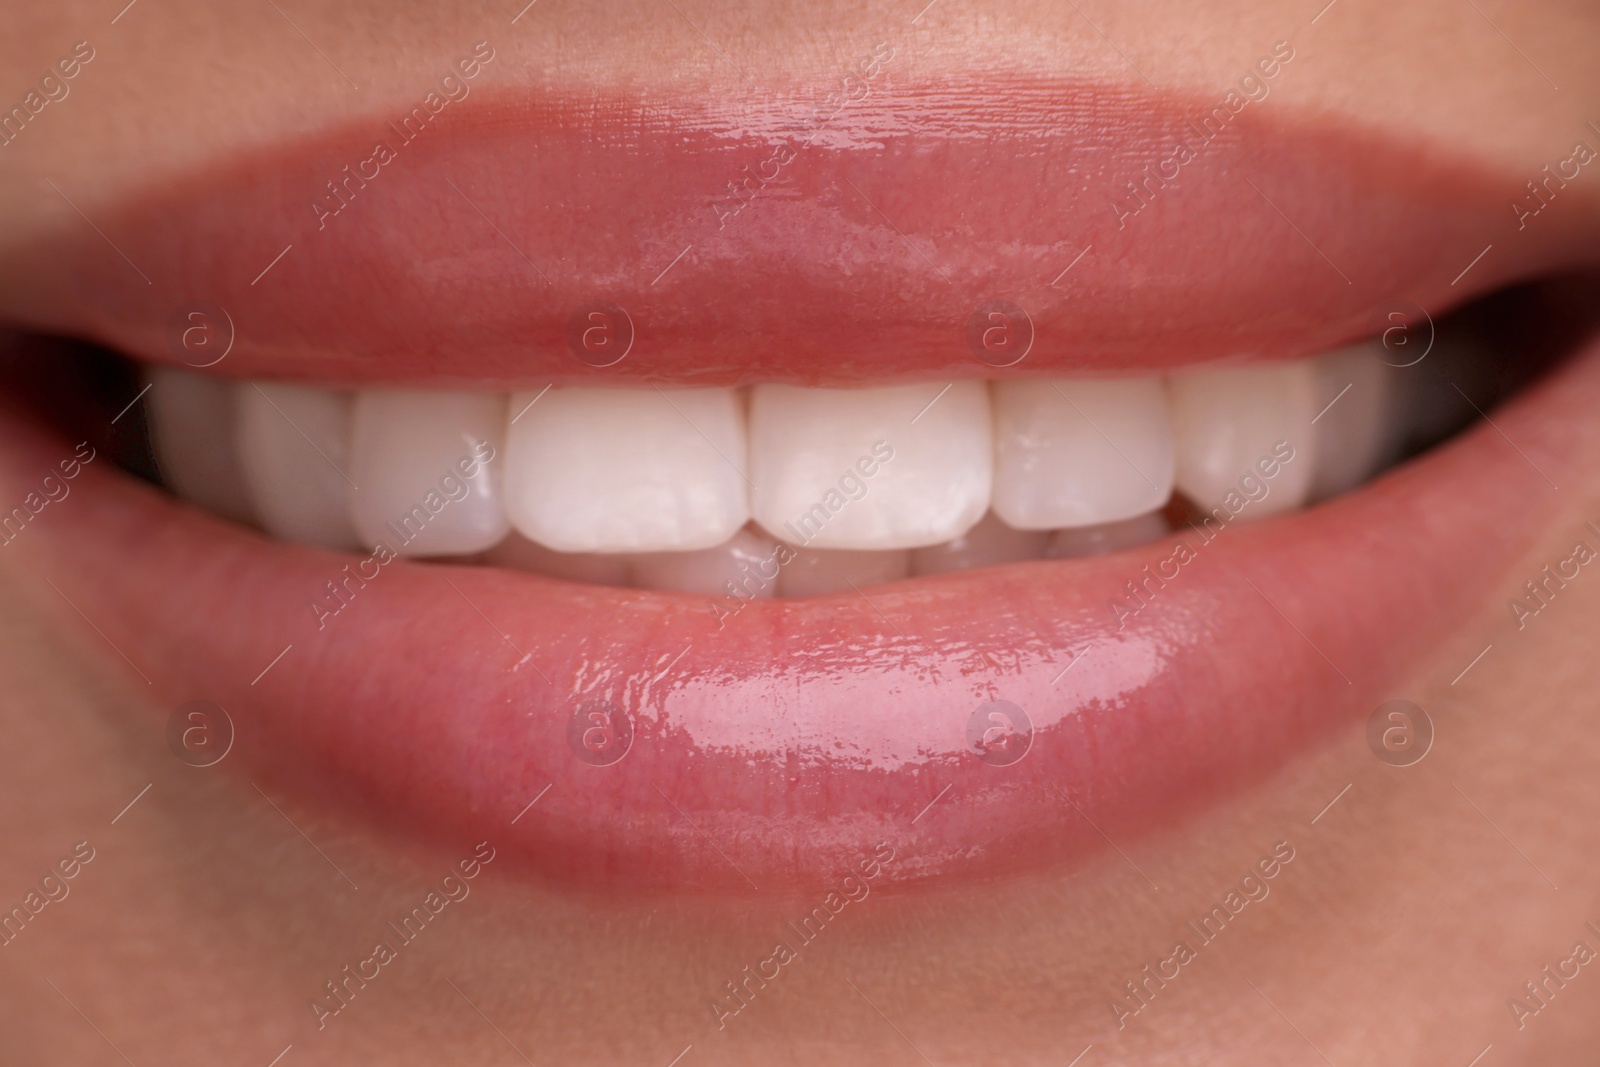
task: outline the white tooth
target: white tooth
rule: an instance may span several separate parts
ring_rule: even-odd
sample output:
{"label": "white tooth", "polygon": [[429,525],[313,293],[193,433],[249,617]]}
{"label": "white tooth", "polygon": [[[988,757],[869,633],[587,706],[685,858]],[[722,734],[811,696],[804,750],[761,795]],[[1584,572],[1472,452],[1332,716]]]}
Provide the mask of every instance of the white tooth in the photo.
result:
{"label": "white tooth", "polygon": [[863,551],[798,549],[793,559],[783,565],[779,573],[778,595],[789,597],[849,592],[868,586],[901,579],[909,574],[909,552],[903,550]]}
{"label": "white tooth", "polygon": [[1098,525],[1137,516],[1162,507],[1171,495],[1174,479],[1174,444],[1163,383],[1158,377],[1114,380],[1074,380],[1002,381],[994,383],[996,458],[993,510],[1008,524],[1019,529],[1037,530]]}
{"label": "white tooth", "polygon": [[1355,488],[1396,458],[1401,430],[1394,391],[1394,371],[1380,361],[1381,346],[1363,344],[1331,352],[1316,359],[1319,416],[1316,425],[1315,468],[1312,487],[1313,499],[1325,499]]}
{"label": "white tooth", "polygon": [[1046,531],[1018,530],[1009,526],[991,512],[967,533],[945,544],[914,549],[910,553],[910,572],[915,575],[929,575],[996,565],[1010,562],[1043,558],[1051,535]]}
{"label": "white tooth", "polygon": [[748,529],[738,532],[727,542],[714,548],[697,551],[652,553],[635,557],[631,566],[635,586],[646,589],[678,591],[716,597],[735,595],[744,599],[776,596],[781,559],[776,540]]}
{"label": "white tooth", "polygon": [[1164,538],[1170,533],[1169,525],[1160,511],[1104,525],[1060,530],[1052,536],[1047,552],[1048,558],[1071,558],[1104,555],[1145,544]]}
{"label": "white tooth", "polygon": [[505,395],[424,390],[362,390],[355,395],[348,474],[353,484],[348,496],[351,517],[364,544],[385,544],[401,556],[441,556],[473,554],[502,541],[509,529],[501,492],[506,406]]}
{"label": "white tooth", "polygon": [[730,539],[749,519],[748,487],[741,472],[745,464],[745,426],[740,397],[733,389],[623,389],[555,388],[528,408],[538,393],[513,394],[510,411],[519,413],[509,429],[506,465],[507,504],[512,523],[527,537],[563,552],[636,552],[711,548]]}
{"label": "white tooth", "polygon": [[527,571],[587,584],[625,587],[629,585],[629,557],[623,555],[567,553],[557,552],[529,540],[514,532],[483,554],[482,561],[489,565]]}
{"label": "white tooth", "polygon": [[181,369],[153,366],[150,370],[151,387],[148,400],[157,465],[165,484],[178,496],[213,513],[242,522],[253,522],[254,514],[239,463],[234,430],[235,418],[234,382]]}
{"label": "white tooth", "polygon": [[350,411],[349,394],[326,389],[271,383],[243,382],[236,387],[237,445],[243,473],[263,528],[280,539],[340,550],[356,549],[360,544],[346,504]]}
{"label": "white tooth", "polygon": [[865,389],[815,389],[781,385],[758,385],[752,390],[750,424],[752,511],[763,528],[788,542],[813,548],[892,549],[938,544],[960,536],[979,521],[989,505],[993,463],[990,407],[984,382],[956,382],[944,390],[931,384]]}
{"label": "white tooth", "polygon": [[1203,510],[1247,500],[1247,490],[1260,496],[1265,486],[1265,496],[1237,509],[1239,517],[1253,519],[1302,506],[1307,499],[1315,466],[1316,368],[1311,359],[1291,363],[1265,364],[1224,370],[1178,373],[1169,378],[1169,394],[1177,458],[1176,485]]}

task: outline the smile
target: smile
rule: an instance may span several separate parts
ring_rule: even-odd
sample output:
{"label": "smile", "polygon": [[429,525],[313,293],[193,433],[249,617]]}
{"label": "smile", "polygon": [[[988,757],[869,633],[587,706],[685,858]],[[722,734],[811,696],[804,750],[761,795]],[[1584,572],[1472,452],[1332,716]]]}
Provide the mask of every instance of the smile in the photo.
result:
{"label": "smile", "polygon": [[[1440,636],[1536,527],[1600,404],[1600,358],[1581,341],[1594,288],[1579,227],[1527,226],[1484,191],[1503,179],[1428,163],[1357,133],[1247,122],[1228,102],[1137,98],[1090,84],[1018,82],[998,87],[1009,122],[980,121],[933,84],[868,95],[771,130],[733,130],[715,106],[661,116],[642,101],[482,101],[419,126],[402,153],[340,197],[325,176],[371,153],[366,127],[235,164],[120,210],[115,254],[96,233],[8,282],[13,316],[39,332],[93,340],[13,366],[10,411],[1,423],[5,538],[172,706],[203,698],[224,707],[238,731],[231,767],[455,852],[485,840],[527,877],[645,891],[814,891],[883,847],[885,887],[1057,865],[1253,780],[1378,706],[1398,668]],[[117,396],[41,401],[79,369],[123,389]],[[1221,114],[1203,152],[1174,156],[1175,121]],[[51,537],[33,536],[29,495],[45,476]],[[168,223],[181,210],[216,253],[204,256]],[[163,491],[93,456],[139,470],[149,447]],[[893,49],[866,56],[849,84],[868,85]],[[1488,330],[1486,307],[1522,330]],[[76,293],[98,293],[87,322]]]}

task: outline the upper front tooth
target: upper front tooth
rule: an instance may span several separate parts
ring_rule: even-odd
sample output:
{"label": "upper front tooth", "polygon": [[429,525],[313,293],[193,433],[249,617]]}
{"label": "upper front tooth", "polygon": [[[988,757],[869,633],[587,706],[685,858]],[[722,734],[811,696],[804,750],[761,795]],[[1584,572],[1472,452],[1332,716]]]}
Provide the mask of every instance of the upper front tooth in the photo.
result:
{"label": "upper front tooth", "polygon": [[1377,357],[1382,347],[1362,343],[1316,358],[1319,412],[1316,428],[1315,469],[1311,496],[1323,500],[1355,488],[1388,463],[1397,451],[1402,430],[1394,390],[1396,372]]}
{"label": "upper front tooth", "polygon": [[348,394],[326,389],[273,383],[243,382],[236,388],[237,438],[241,466],[263,528],[278,538],[340,550],[354,549],[361,543],[349,516],[344,468],[348,465],[350,410]]}
{"label": "upper front tooth", "polygon": [[182,369],[154,366],[150,368],[151,387],[149,403],[155,459],[164,483],[174,494],[213,513],[242,522],[253,522],[254,513],[241,469],[234,430],[235,398],[233,382]]}
{"label": "upper front tooth", "polygon": [[506,498],[512,523],[528,538],[562,552],[641,552],[711,548],[729,540],[749,519],[748,491],[743,472],[746,448],[744,417],[739,396],[733,389],[628,389],[554,388],[529,408],[537,393],[513,394],[510,411],[517,413],[508,435]]}
{"label": "upper front tooth", "polygon": [[1164,506],[1174,483],[1174,445],[1165,392],[1159,378],[1113,380],[1011,380],[995,382],[996,462],[993,509],[1010,527],[1039,530],[1104,524],[1144,514]]}
{"label": "upper front tooth", "polygon": [[365,390],[357,393],[352,420],[349,505],[351,517],[364,544],[384,544],[404,556],[467,555],[497,544],[509,530],[500,487],[506,406],[505,395],[417,390]]}
{"label": "upper front tooth", "polygon": [[750,423],[752,511],[757,522],[780,539],[813,548],[896,549],[936,544],[955,539],[977,523],[989,506],[993,447],[988,395],[984,383],[965,381],[944,388],[922,385],[861,389],[818,389],[762,384],[752,389]]}
{"label": "upper front tooth", "polygon": [[1177,454],[1176,486],[1204,509],[1223,504],[1230,495],[1251,502],[1237,513],[1254,519],[1301,506],[1308,496],[1315,465],[1316,369],[1312,360],[1291,363],[1255,365],[1233,369],[1179,373],[1169,379],[1170,400]]}

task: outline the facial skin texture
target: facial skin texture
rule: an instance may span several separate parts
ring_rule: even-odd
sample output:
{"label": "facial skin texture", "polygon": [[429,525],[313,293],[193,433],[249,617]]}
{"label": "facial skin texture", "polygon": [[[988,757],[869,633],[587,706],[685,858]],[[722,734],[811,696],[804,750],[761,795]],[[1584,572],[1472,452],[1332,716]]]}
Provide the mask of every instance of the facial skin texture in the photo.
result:
{"label": "facial skin texture", "polygon": [[[1600,454],[1578,458],[1552,495],[1542,534],[1486,601],[1390,689],[1430,711],[1438,736],[1426,760],[1403,770],[1374,760],[1359,723],[1230,800],[1066,870],[956,889],[867,894],[719,1030],[710,1004],[818,901],[597,896],[517,880],[492,863],[320,1031],[309,1004],[462,860],[260,791],[227,765],[197,769],[174,760],[161,733],[170,711],[61,598],[39,597],[0,548],[0,908],[16,907],[83,840],[96,854],[0,953],[0,1063],[248,1063],[329,1063],[656,1063],[740,1063],[1067,1063],[1092,1044],[1081,1064],[1459,1063],[1561,1065],[1591,1062],[1600,1052],[1600,966],[1584,966],[1520,1030],[1506,1002],[1584,941],[1599,951],[1600,811],[1593,644],[1600,627],[1600,579],[1587,570],[1520,633],[1504,602],[1600,521]],[[56,181],[90,217],[162,178],[402,102],[485,36],[502,54],[485,77],[528,85],[649,84],[671,94],[724,94],[733,104],[814,82],[897,26],[917,42],[907,61],[977,79],[983,69],[1068,70],[1203,92],[1228,83],[1272,41],[1289,36],[1301,51],[1273,98],[1414,137],[1528,177],[1567,154],[1587,119],[1600,120],[1600,5],[1339,2],[1309,26],[1319,7],[1245,2],[1173,6],[938,2],[912,24],[918,6],[828,5],[785,10],[694,4],[577,5],[541,0],[510,26],[517,4],[209,5],[196,0],[144,0],[121,15],[98,3],[25,4],[0,2],[0,100],[17,101],[84,38],[97,54],[0,159],[0,252],[84,223],[44,179]],[[1280,843],[1292,845],[1294,860],[1121,1031],[1107,1001],[1171,954],[1173,943]],[[73,507],[70,497],[44,511],[25,536],[50,537],[51,509]]]}

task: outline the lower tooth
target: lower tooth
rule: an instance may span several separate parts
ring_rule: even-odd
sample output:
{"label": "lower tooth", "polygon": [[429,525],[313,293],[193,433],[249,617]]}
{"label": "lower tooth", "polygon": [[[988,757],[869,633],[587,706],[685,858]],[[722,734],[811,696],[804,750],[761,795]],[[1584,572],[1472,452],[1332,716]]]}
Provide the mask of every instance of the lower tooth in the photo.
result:
{"label": "lower tooth", "polygon": [[629,557],[621,555],[556,552],[513,532],[509,536],[482,554],[482,562],[490,565],[531,572],[580,583],[624,587],[630,585]]}
{"label": "lower tooth", "polygon": [[343,469],[348,465],[349,397],[328,389],[269,383],[243,382],[236,387],[237,445],[241,466],[262,526],[277,538],[339,550],[354,550],[361,543],[349,518]]}
{"label": "lower tooth", "polygon": [[714,597],[736,595],[742,599],[771,597],[776,595],[782,558],[776,540],[747,529],[739,531],[732,539],[717,547],[698,551],[650,553],[633,557],[632,572],[634,585],[639,588],[701,594]]}
{"label": "lower tooth", "polygon": [[235,420],[234,383],[188,371],[157,366],[150,368],[150,416],[155,455],[162,479],[174,494],[215,514],[241,522],[253,522],[254,514],[239,462],[234,430]]}
{"label": "lower tooth", "polygon": [[791,597],[847,592],[873,585],[897,580],[909,576],[909,552],[902,550],[866,551],[800,549],[780,570],[777,591],[779,595]]}
{"label": "lower tooth", "polygon": [[1155,512],[1127,520],[1096,526],[1060,530],[1055,532],[1046,553],[1049,558],[1072,558],[1105,555],[1156,541],[1166,537],[1171,530],[1162,513]]}
{"label": "lower tooth", "polygon": [[1381,347],[1365,344],[1339,350],[1317,358],[1318,410],[1312,498],[1319,500],[1339,495],[1358,486],[1395,458],[1402,429],[1397,423],[1399,415],[1394,389],[1396,372],[1378,359]]}
{"label": "lower tooth", "polygon": [[1168,380],[1177,458],[1176,485],[1205,511],[1223,504],[1231,498],[1250,499],[1249,507],[1229,509],[1250,520],[1301,507],[1308,498],[1315,465],[1316,371],[1314,360],[1290,363],[1264,364],[1225,370],[1177,373]]}
{"label": "lower tooth", "polygon": [[910,551],[910,573],[914,575],[931,575],[1019,561],[1044,558],[1051,536],[1048,531],[1017,530],[1007,525],[991,512],[965,535],[944,544],[915,549]]}
{"label": "lower tooth", "polygon": [[349,512],[364,544],[385,544],[401,556],[469,555],[499,544],[509,530],[500,487],[506,405],[505,395],[411,390],[370,390],[357,393],[352,419]]}

